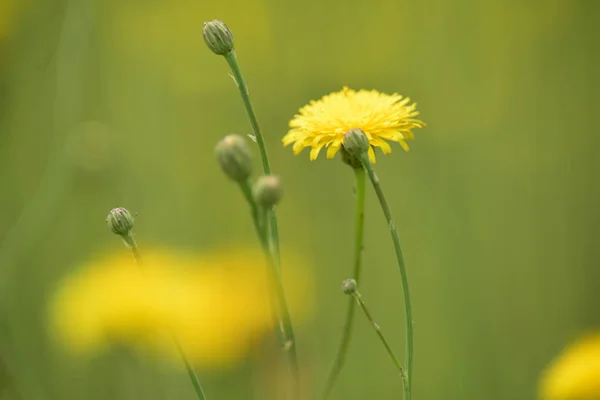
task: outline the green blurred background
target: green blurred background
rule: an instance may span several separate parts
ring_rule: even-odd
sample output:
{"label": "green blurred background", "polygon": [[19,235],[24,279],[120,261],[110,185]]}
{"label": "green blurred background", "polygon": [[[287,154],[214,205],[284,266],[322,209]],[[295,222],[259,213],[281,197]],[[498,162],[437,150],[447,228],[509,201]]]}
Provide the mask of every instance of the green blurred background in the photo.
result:
{"label": "green blurred background", "polygon": [[[0,277],[3,319],[0,384],[5,399],[194,399],[194,393],[182,369],[146,362],[118,349],[83,365],[66,358],[49,340],[45,326],[46,299],[56,280],[96,253],[122,245],[108,232],[103,219],[111,208],[122,205],[138,213],[137,240],[199,250],[234,242],[254,243],[253,231],[243,199],[214,163],[213,146],[226,133],[250,134],[248,122],[224,60],[207,51],[201,37],[202,21],[222,18],[234,32],[239,56],[269,147],[274,169],[285,181],[286,197],[279,210],[283,247],[304,253],[317,278],[318,310],[311,323],[299,329],[299,347],[309,393],[320,391],[340,336],[346,302],[339,285],[350,274],[353,219],[352,174],[341,162],[322,159],[309,163],[307,152],[296,158],[279,144],[289,120],[302,104],[345,86],[406,94],[417,102],[427,129],[419,130],[408,154],[395,145],[393,155],[379,158],[377,168],[399,226],[412,285],[416,332],[415,399],[533,399],[540,371],[569,340],[600,325],[600,246],[600,201],[597,121],[600,60],[597,26],[600,21],[600,3],[593,0],[504,1],[444,0],[213,1],[195,0],[0,0]],[[361,292],[399,353],[403,353],[402,290],[387,229],[371,191],[367,200],[365,274]],[[365,320],[360,316],[347,364],[333,397],[339,399],[398,399],[402,388],[388,359]],[[200,371],[211,399],[258,398],[255,381],[266,382],[277,373],[250,363],[226,372]]]}

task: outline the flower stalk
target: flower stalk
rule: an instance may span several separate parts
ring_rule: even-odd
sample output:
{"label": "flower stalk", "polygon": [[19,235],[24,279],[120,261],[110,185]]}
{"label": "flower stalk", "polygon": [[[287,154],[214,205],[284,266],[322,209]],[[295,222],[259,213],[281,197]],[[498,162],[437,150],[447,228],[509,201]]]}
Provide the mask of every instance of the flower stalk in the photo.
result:
{"label": "flower stalk", "polygon": [[[141,268],[143,267],[141,254],[133,233],[134,218],[128,210],[124,208],[114,208],[109,214],[107,218],[108,225],[111,231],[122,238],[127,247],[131,249],[133,257],[137,265]],[[186,369],[197,396],[198,400],[206,400],[206,397],[198,378],[185,352],[178,339],[174,335],[174,340],[178,352]]]}
{"label": "flower stalk", "polygon": [[412,368],[414,355],[414,337],[412,311],[408,280],[408,276],[399,238],[391,212],[378,177],[375,172],[368,153],[372,148],[369,140],[365,133],[360,129],[353,129],[344,134],[343,144],[346,151],[352,156],[359,160],[367,174],[375,191],[390,232],[395,251],[397,262],[400,272],[403,291],[406,334],[406,373],[407,377],[405,387],[405,396],[406,400],[411,400],[412,388],[412,376],[413,372]]}
{"label": "flower stalk", "polygon": [[406,400],[411,400],[412,390],[413,365],[414,353],[414,335],[412,311],[410,292],[407,271],[396,226],[378,178],[368,157],[360,158],[375,191],[387,223],[392,240],[401,277],[403,292],[406,335],[406,373],[407,377],[405,386]]}
{"label": "flower stalk", "polygon": [[263,205],[258,203],[251,187],[249,181],[241,181],[239,184],[242,192],[250,207],[256,232],[265,255],[269,268],[272,285],[276,301],[276,307],[279,323],[279,332],[283,347],[287,353],[289,358],[290,370],[294,383],[295,388],[294,392],[295,396],[299,396],[300,390],[299,365],[297,354],[295,335],[281,275],[281,270],[278,264],[278,260],[269,244],[269,236],[267,226],[263,223],[267,210]]}
{"label": "flower stalk", "polygon": [[405,389],[405,395],[407,394],[408,382],[407,383],[408,377],[404,369],[392,349],[390,345],[378,324],[376,323],[357,288],[357,282],[353,279],[344,280],[343,289],[344,293],[350,295],[352,300],[356,302],[362,310],[371,325],[375,331],[387,352],[395,367],[403,381]]}
{"label": "flower stalk", "polygon": [[[243,76],[240,64],[237,58],[236,52],[233,48],[229,53],[225,54],[224,56],[230,68],[238,88],[253,132],[253,136],[258,146],[264,174],[271,175],[271,169],[267,149],[264,138],[249,95],[247,84]],[[275,254],[277,268],[281,268],[280,263],[280,253],[278,223],[276,213],[276,207],[274,206],[267,211],[267,218],[269,222],[269,234],[270,238],[269,242],[271,251]]]}
{"label": "flower stalk", "polygon": [[[278,226],[275,204],[268,206],[258,204],[254,196],[247,180],[237,180],[251,208],[254,223],[261,246],[264,250],[271,273],[277,305],[280,325],[284,342],[284,348],[289,355],[290,367],[296,386],[295,395],[299,395],[299,370],[294,332],[281,277],[281,263]],[[208,48],[216,54],[221,55],[226,59],[240,93],[241,98],[253,132],[253,137],[259,149],[263,172],[265,176],[271,176],[271,169],[265,141],[249,95],[248,87],[243,75],[234,47],[233,35],[222,21],[215,20],[204,23],[203,36]]]}
{"label": "flower stalk", "polygon": [[[362,256],[364,229],[365,183],[365,172],[361,165],[357,168],[353,168],[355,179],[355,222],[353,279],[359,284],[360,281],[362,266]],[[334,386],[345,363],[347,352],[352,336],[356,302],[353,298],[349,298],[342,336],[332,368],[329,374],[323,395],[323,400],[328,398]]]}

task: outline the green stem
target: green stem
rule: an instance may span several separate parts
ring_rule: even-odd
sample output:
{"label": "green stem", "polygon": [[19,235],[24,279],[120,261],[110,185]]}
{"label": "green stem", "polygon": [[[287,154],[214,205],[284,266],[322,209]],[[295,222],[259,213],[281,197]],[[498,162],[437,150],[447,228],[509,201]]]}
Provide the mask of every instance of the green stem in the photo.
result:
{"label": "green stem", "polygon": [[188,373],[188,375],[193,385],[199,400],[205,400],[206,398],[204,392],[196,374],[179,341],[176,338],[175,341],[178,351]]}
{"label": "green stem", "polygon": [[299,396],[300,383],[299,378],[299,367],[296,346],[295,335],[287,301],[285,294],[278,257],[274,253],[273,249],[269,244],[269,236],[266,227],[260,227],[261,215],[267,211],[258,206],[251,192],[250,184],[247,180],[246,182],[240,182],[240,187],[246,199],[250,206],[253,216],[256,210],[256,215],[253,219],[256,231],[268,265],[277,305],[277,316],[283,348],[288,352],[290,365],[290,370],[296,386],[295,395]]}
{"label": "green stem", "polygon": [[[239,62],[237,58],[235,50],[233,50],[224,56],[232,72],[235,81],[237,85],[247,114],[250,121],[251,127],[260,153],[264,175],[271,175],[271,170],[267,150],[263,135],[250,98],[247,84],[243,76]],[[276,265],[280,269],[280,258],[279,235],[277,218],[274,206],[268,213],[270,241],[270,245],[277,261]]]}
{"label": "green stem", "polygon": [[[198,378],[184,350],[176,336],[173,333],[174,340],[179,354],[183,362],[196,393],[198,400],[206,400],[206,397]],[[142,261],[140,252],[131,230],[128,234],[122,236],[123,239],[130,247],[135,261],[138,266],[142,268]]]}
{"label": "green stem", "polygon": [[357,290],[351,295],[353,298],[359,305],[370,323],[383,344],[386,350],[398,372],[403,380],[405,387],[409,385],[406,382],[408,378],[403,368],[398,359],[395,355],[379,326],[374,320],[360,294]]}
{"label": "green stem", "polygon": [[405,390],[406,400],[410,400],[412,392],[413,363],[414,353],[414,337],[412,311],[407,272],[395,223],[393,219],[379,180],[369,159],[365,153],[360,159],[374,188],[389,229],[392,239],[401,276],[404,301],[406,333],[406,363],[407,385],[405,385]]}
{"label": "green stem", "polygon": [[254,225],[258,236],[262,239],[264,228],[265,228],[259,212],[258,206],[255,201],[253,195],[249,180],[244,182],[239,184],[241,190],[243,194],[245,199],[249,205],[251,209],[251,213]]}
{"label": "green stem", "polygon": [[[363,168],[355,168],[356,197],[355,212],[354,260],[353,277],[358,284],[360,280],[361,273],[364,223],[365,192],[365,173]],[[345,322],[341,341],[339,345],[335,360],[327,381],[323,396],[323,399],[327,399],[330,394],[345,363],[346,355],[352,335],[356,303],[353,298],[349,298]]]}
{"label": "green stem", "polygon": [[233,50],[224,56],[233,74],[233,76],[238,87],[255,137],[260,153],[264,172],[266,175],[270,175],[271,171],[266,147],[260,126],[259,125],[252,103],[250,99],[247,85],[242,73],[241,68],[236,55],[235,50]]}

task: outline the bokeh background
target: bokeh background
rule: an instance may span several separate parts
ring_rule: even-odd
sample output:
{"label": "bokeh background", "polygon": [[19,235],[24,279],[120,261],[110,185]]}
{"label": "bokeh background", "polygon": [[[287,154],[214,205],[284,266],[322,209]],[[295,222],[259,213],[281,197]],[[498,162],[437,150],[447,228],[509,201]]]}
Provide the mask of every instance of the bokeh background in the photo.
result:
{"label": "bokeh background", "polygon": [[[304,255],[317,280],[317,308],[311,322],[299,328],[299,346],[308,393],[319,393],[339,340],[346,302],[339,285],[350,274],[353,219],[352,174],[341,162],[322,159],[309,163],[307,152],[296,158],[279,144],[289,120],[301,105],[344,86],[403,93],[416,101],[428,128],[419,130],[408,154],[395,145],[393,155],[378,158],[377,168],[399,226],[412,285],[416,332],[415,399],[533,399],[541,369],[575,336],[600,327],[600,246],[600,198],[597,117],[600,62],[597,29],[600,18],[600,3],[592,0],[505,1],[445,0],[210,1],[195,0],[0,0],[0,285],[2,297],[1,390],[5,399],[194,399],[194,394],[183,369],[145,360],[118,348],[83,364],[67,357],[51,342],[46,329],[46,302],[57,280],[97,253],[122,245],[107,230],[104,219],[111,207],[125,206],[139,214],[136,227],[138,241],[201,251],[234,242],[254,243],[253,231],[243,199],[214,163],[213,145],[226,133],[251,133],[244,111],[224,60],[207,51],[201,37],[202,21],[222,18],[234,32],[239,56],[268,144],[274,168],[285,182],[286,198],[279,208],[282,246]],[[400,282],[386,226],[373,194],[368,192],[363,295],[400,355],[404,337]],[[365,320],[359,316],[348,360],[333,399],[398,399],[401,386],[386,355]],[[249,361],[227,371],[200,371],[211,400],[260,398],[255,387],[278,375],[263,362]]]}

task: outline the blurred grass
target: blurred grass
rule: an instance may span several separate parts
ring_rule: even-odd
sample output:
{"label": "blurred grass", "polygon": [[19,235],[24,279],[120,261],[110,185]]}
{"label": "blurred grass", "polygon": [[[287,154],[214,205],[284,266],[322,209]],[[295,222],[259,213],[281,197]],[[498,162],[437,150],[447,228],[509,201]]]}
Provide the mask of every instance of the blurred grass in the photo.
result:
{"label": "blurred grass", "polygon": [[[167,243],[201,250],[232,241],[254,242],[252,227],[242,198],[215,166],[212,147],[224,134],[251,132],[224,61],[205,50],[201,37],[202,21],[217,17],[230,25],[276,170],[285,180],[286,196],[280,210],[282,246],[300,248],[314,265],[318,281],[320,311],[312,325],[300,330],[299,350],[313,390],[319,390],[339,339],[345,301],[338,288],[351,269],[352,176],[341,162],[294,157],[279,145],[289,120],[300,106],[344,85],[401,93],[417,101],[427,128],[419,133],[408,155],[397,146],[390,157],[379,157],[377,168],[399,226],[413,288],[416,337],[415,398],[529,399],[535,396],[537,374],[570,337],[598,325],[600,277],[597,245],[600,221],[596,121],[599,53],[595,51],[600,9],[597,2],[582,0],[480,2],[431,0],[416,2],[401,0],[305,2],[259,0],[255,2],[56,0],[0,0],[0,237],[3,241],[37,194],[45,208],[9,249],[11,258],[0,267],[13,273],[2,283],[5,315],[11,334],[2,338],[5,398],[45,399],[50,398],[194,398],[183,371],[147,364],[120,350],[83,366],[66,359],[49,341],[45,332],[45,301],[56,280],[95,252],[120,245],[107,231],[103,221],[110,208],[123,205],[139,213],[137,232],[139,243]],[[371,194],[367,200],[365,276],[362,292],[399,353],[403,346],[400,284],[383,219]],[[334,397],[394,399],[401,389],[388,360],[366,322],[359,318],[348,362]],[[249,364],[227,375],[203,372],[211,398],[247,398],[256,373]]]}

